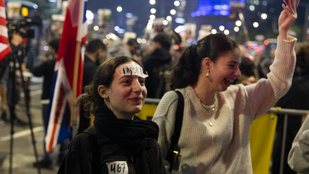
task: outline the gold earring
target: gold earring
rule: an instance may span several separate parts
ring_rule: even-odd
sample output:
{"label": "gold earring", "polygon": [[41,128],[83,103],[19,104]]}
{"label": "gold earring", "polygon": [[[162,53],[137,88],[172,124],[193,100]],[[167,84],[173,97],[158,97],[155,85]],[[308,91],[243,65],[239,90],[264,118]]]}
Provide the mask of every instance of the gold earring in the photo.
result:
{"label": "gold earring", "polygon": [[209,70],[207,70],[206,75],[207,78],[209,78],[209,73],[210,75]]}

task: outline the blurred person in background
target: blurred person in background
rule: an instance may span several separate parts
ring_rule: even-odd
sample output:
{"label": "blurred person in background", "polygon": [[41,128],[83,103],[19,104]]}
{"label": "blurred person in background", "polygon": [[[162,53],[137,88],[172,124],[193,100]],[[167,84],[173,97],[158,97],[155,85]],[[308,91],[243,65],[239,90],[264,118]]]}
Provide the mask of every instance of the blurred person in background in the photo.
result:
{"label": "blurred person in background", "polygon": [[175,64],[176,65],[180,58],[184,50],[184,47],[181,45],[183,45],[181,36],[176,32],[174,31],[170,31],[169,33],[171,37],[172,41],[171,48],[170,47],[170,52],[172,59],[172,66],[171,64],[172,68]]}
{"label": "blurred person in background", "polygon": [[[283,108],[291,109],[304,110],[309,110],[309,43],[299,43],[295,45],[296,59],[296,65],[291,88],[285,96],[284,96],[277,102],[275,106]],[[284,157],[281,156],[282,142],[284,122],[284,115],[279,115],[277,124],[276,133],[273,150],[272,174],[279,174],[280,170],[280,161],[282,157],[284,159],[283,174],[296,174],[296,172],[291,169],[287,162],[289,152],[293,143],[294,147],[292,148],[300,148],[295,146],[297,142],[292,143],[302,123],[302,117],[298,115],[289,114],[287,118],[287,128],[285,146]],[[297,166],[297,163],[302,163],[300,160],[304,158],[299,156],[300,157],[295,157],[295,161],[292,162],[293,166]],[[296,139],[299,139],[300,134]],[[302,153],[305,155],[305,152]]]}
{"label": "blurred person in background", "polygon": [[292,147],[289,152],[288,159],[288,163],[292,170],[295,170],[293,171],[305,174],[309,173],[309,126],[309,119],[308,114],[304,122],[298,132],[292,144]]}
{"label": "blurred person in background", "polygon": [[125,43],[119,38],[112,38],[107,40],[107,59],[110,58],[118,56],[123,56],[132,57],[139,61],[142,61],[139,59],[141,59],[139,55],[138,54],[139,48],[140,50],[140,46],[139,44],[135,38],[129,38],[127,42]]}
{"label": "blurred person in background", "polygon": [[172,44],[172,40],[169,34],[164,32],[159,32],[161,33],[156,34],[152,40],[152,49],[151,53],[146,56],[143,60],[143,67],[144,65],[146,71],[149,75],[149,76],[146,80],[146,85],[148,92],[148,96],[146,97],[153,98],[161,98],[163,95],[168,89],[167,84],[165,76],[171,70],[172,66],[172,58],[170,53],[170,49]]}
{"label": "blurred person in background", "polygon": [[246,85],[252,84],[256,82],[257,80],[254,72],[256,68],[254,62],[247,57],[243,57],[241,58],[241,62],[239,66],[239,67],[241,74],[236,80],[236,83],[240,83]]}
{"label": "blurred person in background", "polygon": [[[90,84],[99,66],[105,61],[106,57],[107,50],[106,46],[101,39],[94,39],[87,43],[86,47],[84,60],[83,75],[82,93],[84,93],[84,87]],[[81,103],[80,119],[78,132],[81,132],[90,126],[90,113],[85,111],[84,108],[84,103],[82,100]]]}
{"label": "blurred person in background", "polygon": [[[48,59],[44,57],[42,63],[39,65],[34,67],[32,71],[33,75],[37,77],[43,77],[42,92],[41,98],[42,110],[42,117],[45,133],[46,134],[48,122],[49,122],[50,106],[50,97],[54,94],[51,94],[51,89],[53,81],[54,71],[55,66],[58,54],[58,49],[60,41],[60,39],[59,38],[55,38],[48,43],[49,47],[49,50],[47,54]],[[43,143],[43,148],[44,152],[43,157],[40,161],[33,163],[34,168],[39,166],[43,168],[52,169],[53,167],[53,163],[54,159],[53,155],[53,151],[47,153],[45,147],[45,138],[44,136]],[[60,143],[60,147],[59,152],[56,163],[59,165],[63,159],[65,155],[67,148],[68,145],[70,141],[68,138]]]}
{"label": "blurred person in background", "polygon": [[137,43],[137,39],[133,38],[132,38],[128,39],[128,40],[125,45],[130,52],[131,53],[131,57],[135,58],[137,55],[140,48],[140,46],[138,42]]}
{"label": "blurred person in background", "polygon": [[[2,80],[8,79],[6,80],[7,84],[6,95],[7,102],[6,102],[9,107],[10,111],[10,117],[11,121],[15,122],[19,125],[24,126],[28,124],[20,119],[15,115],[15,105],[18,103],[20,95],[20,91],[17,84],[18,80],[20,81],[25,79],[18,78],[21,72],[16,74],[16,70],[19,72],[19,65],[22,71],[27,71],[26,67],[22,60],[25,53],[25,48],[27,37],[27,32],[22,26],[19,22],[12,21],[14,22],[8,23],[8,27],[9,33],[8,31],[11,53],[3,61],[7,63],[7,69],[4,70],[4,75]],[[3,109],[1,117],[2,117],[2,120],[7,121],[8,119],[6,113],[6,106],[2,106]],[[4,87],[2,83],[2,92],[5,91]],[[25,89],[25,92],[29,92],[29,90]],[[19,62],[23,63],[20,66]],[[3,97],[4,101],[5,99],[4,95]],[[5,101],[2,103],[5,104]],[[15,61],[15,68],[14,66]],[[15,86],[14,88],[13,83]]]}

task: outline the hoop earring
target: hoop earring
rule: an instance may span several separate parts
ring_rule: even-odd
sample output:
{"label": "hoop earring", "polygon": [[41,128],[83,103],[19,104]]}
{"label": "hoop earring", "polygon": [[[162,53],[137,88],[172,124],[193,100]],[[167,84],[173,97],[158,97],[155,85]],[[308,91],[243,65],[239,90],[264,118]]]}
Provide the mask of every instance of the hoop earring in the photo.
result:
{"label": "hoop earring", "polygon": [[209,78],[210,72],[209,74],[209,70],[207,70],[206,75],[207,78]]}

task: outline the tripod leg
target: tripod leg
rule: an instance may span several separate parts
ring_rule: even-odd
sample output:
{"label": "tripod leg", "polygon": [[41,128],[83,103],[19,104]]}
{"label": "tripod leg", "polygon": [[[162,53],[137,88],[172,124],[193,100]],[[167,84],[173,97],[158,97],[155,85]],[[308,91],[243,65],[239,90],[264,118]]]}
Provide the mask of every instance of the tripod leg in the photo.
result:
{"label": "tripod leg", "polygon": [[[33,128],[31,116],[30,111],[30,106],[29,101],[30,103],[30,97],[28,89],[26,87],[22,70],[21,65],[22,64],[21,59],[17,59],[19,60],[19,69],[21,76],[22,81],[21,79],[22,86],[25,96],[25,103],[27,115],[29,124],[29,129],[30,127],[32,141],[34,152],[36,162],[39,163],[37,150],[36,145],[35,137],[33,132]],[[41,173],[40,171],[40,167],[39,165],[37,166],[38,172],[39,174]]]}
{"label": "tripod leg", "polygon": [[15,114],[15,104],[14,106],[15,100],[15,91],[14,93],[15,85],[16,85],[15,82],[16,76],[15,72],[16,68],[16,62],[14,58],[13,60],[13,70],[9,72],[11,73],[9,74],[10,78],[8,84],[9,85],[13,85],[10,87],[14,90],[11,90],[10,97],[9,107],[10,109],[10,120],[11,126],[10,143],[10,157],[9,162],[10,160],[9,170],[9,174],[12,174],[12,170],[13,154],[13,146],[14,138],[13,140],[14,130],[14,121],[16,117]]}
{"label": "tripod leg", "polygon": [[12,117],[14,113],[15,112],[12,112],[13,109],[10,105],[11,120],[10,118],[11,127],[10,142],[10,155],[9,162],[10,160],[9,170],[9,174],[12,174],[12,170],[13,154],[13,140],[14,136],[13,138],[14,132],[14,119]]}

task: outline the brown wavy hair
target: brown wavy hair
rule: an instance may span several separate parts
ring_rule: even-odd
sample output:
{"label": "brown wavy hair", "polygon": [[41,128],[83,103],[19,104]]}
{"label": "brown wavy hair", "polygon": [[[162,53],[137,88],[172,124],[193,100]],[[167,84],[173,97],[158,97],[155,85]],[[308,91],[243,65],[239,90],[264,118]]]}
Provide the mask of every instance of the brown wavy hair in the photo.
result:
{"label": "brown wavy hair", "polygon": [[115,69],[121,64],[133,61],[140,65],[142,67],[135,59],[129,57],[123,56],[117,56],[119,57],[115,57],[108,59],[101,64],[98,68],[91,83],[84,88],[85,92],[83,95],[84,107],[86,111],[90,111],[91,114],[94,114],[97,109],[101,107],[106,107],[104,100],[99,94],[97,90],[100,85],[103,85],[108,88],[110,87],[112,82],[114,78]]}

